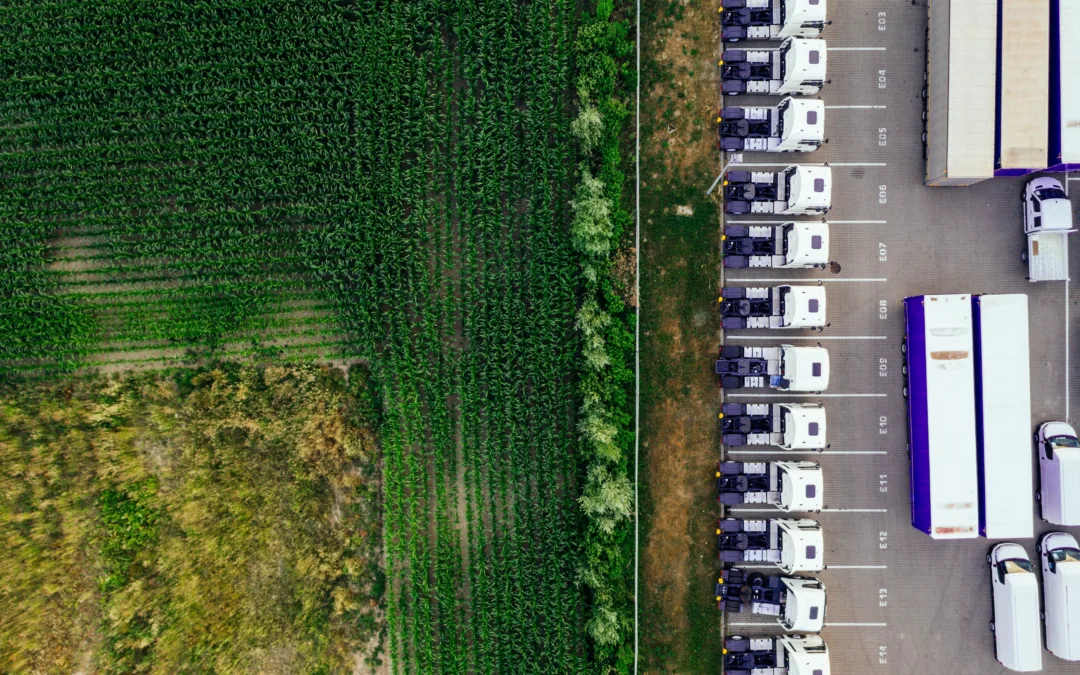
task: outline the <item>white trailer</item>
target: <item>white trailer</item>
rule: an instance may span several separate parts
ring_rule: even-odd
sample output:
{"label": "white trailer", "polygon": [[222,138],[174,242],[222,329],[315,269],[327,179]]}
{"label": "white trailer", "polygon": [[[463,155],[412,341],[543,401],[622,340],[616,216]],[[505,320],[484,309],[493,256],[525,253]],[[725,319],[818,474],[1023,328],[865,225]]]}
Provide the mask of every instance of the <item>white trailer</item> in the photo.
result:
{"label": "white trailer", "polygon": [[906,335],[904,343],[907,383],[904,390],[908,404],[908,442],[911,466],[912,525],[936,539],[974,538],[978,536],[979,512],[972,309],[970,295],[928,295],[908,297],[904,301]]}
{"label": "white trailer", "polygon": [[749,462],[719,462],[716,474],[718,486],[718,500],[720,504],[730,506],[742,504],[759,504],[775,506],[782,512],[820,512],[823,507],[823,472],[818,462],[803,461]]}
{"label": "white trailer", "polygon": [[780,172],[761,172],[732,169],[725,172],[722,185],[725,204],[725,212],[731,215],[758,214],[793,215],[805,215],[824,214],[831,209],[831,168],[826,166],[804,165],[792,165]]}
{"label": "white trailer", "polygon": [[800,286],[783,285],[774,287],[723,287],[719,300],[722,326],[725,330],[762,328],[775,329],[822,329],[826,324],[826,295],[824,286]]}
{"label": "white trailer", "polygon": [[721,518],[716,529],[720,561],[726,563],[762,563],[774,565],[786,573],[819,572],[824,569],[823,556],[824,551],[821,524],[809,519],[771,519],[747,520],[736,518]]}
{"label": "white trailer", "polygon": [[1027,182],[1021,199],[1024,218],[1024,231],[1027,237],[1027,246],[1021,257],[1028,265],[1028,278],[1030,282],[1069,280],[1068,237],[1074,231],[1071,204],[1060,182],[1047,176],[1039,176]]}
{"label": "white trailer", "polygon": [[818,636],[793,636],[749,638],[734,635],[725,639],[724,651],[725,675],[831,675],[829,652],[826,643]]}
{"label": "white trailer", "polygon": [[969,185],[992,177],[994,173],[995,122],[998,3],[985,0],[933,0],[927,3],[929,11],[927,109],[927,163],[925,184],[931,186],[960,186]]}
{"label": "white trailer", "polygon": [[824,40],[789,37],[776,49],[726,49],[722,52],[721,69],[721,88],[723,96],[735,96],[748,93],[777,95],[794,94],[817,94],[826,82],[827,47]]}
{"label": "white trailer", "polygon": [[777,575],[766,575],[759,572],[748,573],[736,568],[723,570],[716,585],[716,599],[721,610],[727,612],[741,612],[747,609],[754,614],[775,617],[782,630],[803,633],[818,633],[823,629],[826,609],[826,589],[823,583],[815,579]]}
{"label": "white trailer", "polygon": [[725,268],[824,268],[829,262],[829,228],[826,222],[789,222],[776,225],[750,225],[732,224],[726,225],[722,237],[723,263]]}
{"label": "white trailer", "polygon": [[719,357],[715,364],[715,370],[720,387],[727,389],[769,387],[784,391],[820,392],[827,389],[830,375],[828,351],[824,348],[787,345],[776,347],[749,347],[724,345],[720,349]]}
{"label": "white trailer", "polygon": [[1025,539],[1034,537],[1034,515],[1030,496],[1035,492],[1029,436],[1031,425],[1028,310],[1027,295],[976,295],[972,301],[974,336],[977,441],[980,495],[979,504],[979,532],[988,539]]}
{"label": "white trailer", "polygon": [[1063,172],[1080,170],[1080,69],[1076,66],[1080,61],[1080,3],[1070,0],[1051,0],[1050,25],[1049,147],[1046,171]]}
{"label": "white trailer", "polygon": [[1046,168],[1048,151],[1050,50],[1049,45],[1050,21],[1049,0],[1010,0],[1001,3],[997,100],[997,129],[995,151],[995,176],[1019,176]]}
{"label": "white trailer", "polygon": [[727,0],[720,9],[721,19],[721,39],[725,42],[735,42],[748,39],[773,39],[791,36],[817,37],[825,26],[826,16],[826,0]]}

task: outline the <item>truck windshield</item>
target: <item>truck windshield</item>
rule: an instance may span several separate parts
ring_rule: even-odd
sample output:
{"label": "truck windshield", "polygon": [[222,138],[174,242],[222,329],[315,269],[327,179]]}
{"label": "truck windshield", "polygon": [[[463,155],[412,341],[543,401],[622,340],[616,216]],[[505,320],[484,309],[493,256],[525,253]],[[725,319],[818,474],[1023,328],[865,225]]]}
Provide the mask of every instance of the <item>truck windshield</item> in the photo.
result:
{"label": "truck windshield", "polygon": [[1064,199],[1068,197],[1063,190],[1058,188],[1047,188],[1043,189],[1039,189],[1035,190],[1035,194],[1040,200],[1055,199]]}
{"label": "truck windshield", "polygon": [[1054,562],[1061,562],[1065,561],[1080,562],[1080,549],[1070,548],[1061,548],[1049,552],[1050,559]]}
{"label": "truck windshield", "polygon": [[784,136],[784,121],[785,113],[790,106],[790,101],[786,99],[777,106],[777,136],[782,139]]}
{"label": "truck windshield", "polygon": [[1061,436],[1050,437],[1049,441],[1053,446],[1058,447],[1080,448],[1080,441],[1074,437],[1061,435]]}
{"label": "truck windshield", "polygon": [[793,165],[784,170],[784,184],[785,188],[784,193],[785,199],[790,203],[792,200],[792,188],[791,183],[797,171],[797,166]]}
{"label": "truck windshield", "polygon": [[1020,559],[1011,559],[1003,562],[1006,574],[1015,573],[1033,573],[1032,567],[1029,561]]}
{"label": "truck windshield", "polygon": [[781,82],[785,81],[788,63],[788,59],[791,53],[791,49],[793,41],[788,38],[781,46],[779,50],[780,78]]}

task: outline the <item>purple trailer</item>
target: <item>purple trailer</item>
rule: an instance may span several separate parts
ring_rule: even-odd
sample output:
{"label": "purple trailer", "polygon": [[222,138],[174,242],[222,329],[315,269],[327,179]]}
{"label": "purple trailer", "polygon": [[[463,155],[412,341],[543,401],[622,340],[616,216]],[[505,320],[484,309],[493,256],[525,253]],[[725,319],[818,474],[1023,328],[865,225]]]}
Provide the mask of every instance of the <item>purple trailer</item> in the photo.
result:
{"label": "purple trailer", "polygon": [[928,295],[908,297],[904,301],[906,335],[904,344],[907,379],[905,390],[908,407],[908,436],[910,460],[910,484],[913,526],[936,539],[977,538],[979,525],[972,309],[970,295]]}

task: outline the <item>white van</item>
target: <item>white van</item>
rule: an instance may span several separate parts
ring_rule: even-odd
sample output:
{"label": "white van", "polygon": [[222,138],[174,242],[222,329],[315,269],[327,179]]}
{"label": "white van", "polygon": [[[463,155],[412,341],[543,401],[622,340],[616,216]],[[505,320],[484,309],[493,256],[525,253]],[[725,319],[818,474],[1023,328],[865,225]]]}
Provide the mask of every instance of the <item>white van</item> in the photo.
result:
{"label": "white van", "polygon": [[987,557],[992,578],[993,618],[989,626],[995,637],[997,658],[1005,667],[1018,672],[1034,672],[1042,669],[1042,639],[1040,627],[1039,595],[1036,577],[1026,552],[1020,544],[1006,542],[995,546]]}
{"label": "white van", "polygon": [[1072,535],[1061,532],[1054,532],[1044,535],[1038,546],[1043,577],[1044,617],[1046,632],[1046,645],[1050,652],[1065,660],[1080,661],[1080,546]]}
{"label": "white van", "polygon": [[1035,435],[1040,465],[1040,489],[1035,495],[1041,506],[1041,517],[1054,525],[1069,526],[1080,526],[1080,443],[1072,426],[1064,422],[1048,422],[1041,425]]}

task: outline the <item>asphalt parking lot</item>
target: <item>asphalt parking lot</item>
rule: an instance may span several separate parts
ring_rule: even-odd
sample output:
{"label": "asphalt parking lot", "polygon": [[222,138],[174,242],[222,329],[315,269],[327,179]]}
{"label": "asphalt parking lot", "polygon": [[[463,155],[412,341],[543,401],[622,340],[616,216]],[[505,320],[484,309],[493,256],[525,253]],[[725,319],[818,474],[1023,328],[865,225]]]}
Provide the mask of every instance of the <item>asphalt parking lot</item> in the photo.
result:
{"label": "asphalt parking lot", "polygon": [[[722,285],[765,285],[792,281],[821,282],[827,287],[829,326],[822,332],[731,331],[721,337],[725,344],[821,344],[830,350],[832,378],[823,396],[773,395],[762,389],[726,395],[726,400],[821,400],[827,408],[830,447],[824,454],[728,449],[726,458],[758,461],[788,457],[818,460],[825,469],[825,510],[816,517],[824,527],[827,569],[819,575],[829,590],[825,637],[836,674],[913,673],[989,674],[1010,672],[997,663],[988,624],[991,618],[990,582],[985,557],[994,542],[986,540],[935,541],[911,527],[905,409],[900,347],[903,332],[902,298],[912,295],[938,293],[1027,293],[1030,311],[1032,420],[1016,420],[1033,428],[1043,421],[1069,418],[1070,385],[1077,380],[1077,359],[1066,356],[1080,341],[1069,315],[1075,314],[1080,272],[1075,254],[1071,263],[1073,283],[1029,283],[1019,254],[1024,246],[1019,198],[1024,179],[995,179],[965,188],[924,188],[924,164],[920,139],[926,17],[925,2],[829,0],[828,65],[830,82],[819,95],[826,102],[826,145],[810,155],[743,154],[742,164],[771,164],[776,171],[789,163],[827,163],[833,167],[833,209],[829,214],[832,260],[840,264],[828,270],[728,270]],[[759,635],[778,632],[771,620],[743,613],[728,616],[727,634]],[[1044,651],[1044,673],[1076,673],[1078,666]],[[743,96],[727,105],[775,105],[777,98]],[[729,216],[728,222],[783,222],[791,217]],[[763,517],[762,510],[733,508],[727,514]],[[1080,203],[1080,182],[1070,182],[1074,207]],[[1053,528],[1036,518],[1037,537]],[[1035,562],[1035,540],[1021,541]],[[1034,508],[1034,501],[1016,507]]]}

